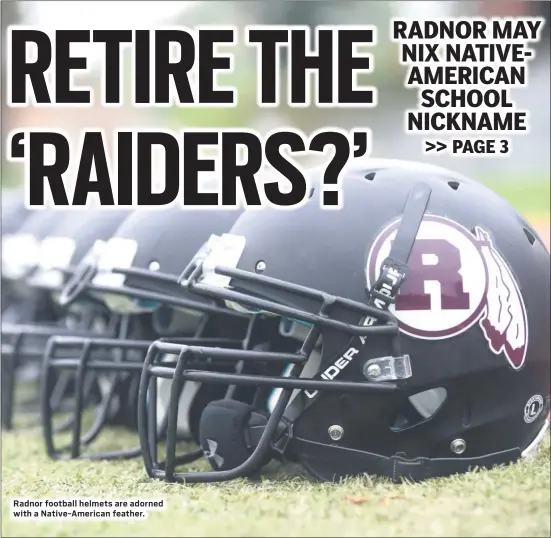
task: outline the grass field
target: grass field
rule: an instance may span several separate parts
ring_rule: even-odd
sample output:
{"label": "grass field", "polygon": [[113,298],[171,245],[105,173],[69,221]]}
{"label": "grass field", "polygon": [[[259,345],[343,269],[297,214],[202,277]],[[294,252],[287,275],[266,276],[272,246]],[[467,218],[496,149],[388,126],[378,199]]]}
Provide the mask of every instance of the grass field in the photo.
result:
{"label": "grass field", "polygon": [[[261,482],[241,481],[215,485],[185,486],[152,481],[146,477],[141,460],[120,463],[60,462],[52,462],[47,458],[38,432],[3,434],[2,439],[2,536],[380,536],[550,536],[550,463],[549,434],[538,457],[509,467],[415,484],[393,485],[387,481],[367,478],[349,480],[341,484],[318,484],[299,474],[270,467]],[[15,497],[42,498],[46,497],[141,498],[166,499],[165,511],[151,511],[147,519],[137,522],[112,521],[20,522],[11,517],[10,500]],[[498,190],[535,223],[545,241],[549,242],[549,185],[538,182],[532,187],[496,184]],[[112,432],[105,440],[125,444],[121,434]]]}
{"label": "grass field", "polygon": [[[152,481],[146,477],[140,460],[123,463],[52,462],[47,459],[37,435],[19,433],[3,436],[3,513],[2,536],[314,536],[550,536],[550,469],[549,436],[538,458],[508,467],[417,484],[393,485],[384,480],[355,479],[339,484],[317,484],[302,476],[278,475],[278,469],[273,467],[261,483],[240,481],[226,484],[185,486]],[[11,519],[9,502],[12,497],[23,497],[166,498],[165,511],[151,511],[148,519],[131,523],[119,521],[19,522]]]}

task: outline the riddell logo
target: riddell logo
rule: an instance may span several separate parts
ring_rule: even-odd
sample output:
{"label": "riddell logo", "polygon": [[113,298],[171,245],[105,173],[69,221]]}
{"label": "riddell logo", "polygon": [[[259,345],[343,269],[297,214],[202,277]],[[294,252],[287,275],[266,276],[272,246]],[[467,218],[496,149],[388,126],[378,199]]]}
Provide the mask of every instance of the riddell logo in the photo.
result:
{"label": "riddell logo", "polygon": [[[489,233],[480,227],[475,227],[472,233],[455,222],[442,217],[425,216],[419,230],[408,263],[410,271],[391,310],[399,320],[401,331],[415,338],[428,339],[445,339],[458,335],[478,323],[492,352],[497,355],[503,354],[514,369],[519,369],[525,362],[528,339],[528,329],[526,311],[522,295],[510,269],[493,244]],[[375,281],[382,263],[389,253],[399,224],[397,220],[382,231],[374,242],[368,257],[367,268],[368,287]]]}

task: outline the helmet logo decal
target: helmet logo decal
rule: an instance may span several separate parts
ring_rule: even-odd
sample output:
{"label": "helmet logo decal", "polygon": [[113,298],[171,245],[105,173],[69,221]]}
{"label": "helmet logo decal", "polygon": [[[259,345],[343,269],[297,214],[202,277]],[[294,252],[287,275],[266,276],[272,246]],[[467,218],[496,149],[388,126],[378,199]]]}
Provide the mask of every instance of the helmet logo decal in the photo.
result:
{"label": "helmet logo decal", "polygon": [[[454,221],[441,217],[426,215],[421,225],[408,262],[410,272],[397,297],[396,302],[390,309],[398,319],[402,332],[415,338],[435,340],[449,338],[460,334],[477,323],[482,331],[491,351],[497,355],[504,354],[511,366],[518,370],[525,362],[528,337],[527,317],[523,298],[514,277],[505,261],[495,248],[488,232],[478,226],[471,232]],[[400,221],[396,220],[385,228],[374,241],[367,260],[367,283],[369,287],[377,279],[383,260],[388,256]]]}
{"label": "helmet logo decal", "polygon": [[217,451],[218,447],[218,443],[210,439],[206,439],[208,446],[208,450],[203,451],[205,456],[208,460],[213,462],[218,468],[223,466],[224,462],[223,457],[218,454]]}
{"label": "helmet logo decal", "polygon": [[527,318],[524,302],[517,284],[510,270],[503,259],[494,248],[489,234],[477,226],[475,232],[488,270],[489,280],[486,306],[480,321],[480,325],[492,351],[497,354],[504,352],[507,358],[513,367],[518,368],[524,363],[527,345]]}
{"label": "helmet logo decal", "polygon": [[533,395],[528,401],[525,406],[524,411],[524,421],[527,423],[531,423],[540,415],[543,410],[544,406],[544,401],[541,395]]}

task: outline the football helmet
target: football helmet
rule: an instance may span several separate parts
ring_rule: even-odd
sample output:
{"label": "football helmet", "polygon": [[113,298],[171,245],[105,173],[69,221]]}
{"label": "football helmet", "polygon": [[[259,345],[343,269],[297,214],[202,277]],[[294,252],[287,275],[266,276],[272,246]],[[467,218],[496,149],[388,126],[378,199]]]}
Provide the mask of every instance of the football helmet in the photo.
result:
{"label": "football helmet", "polygon": [[[98,258],[85,260],[67,283],[60,296],[61,303],[68,304],[83,297],[90,297],[103,302],[110,310],[126,319],[126,333],[115,338],[84,338],[60,336],[51,339],[45,355],[44,383],[64,369],[76,373],[75,395],[72,409],[74,425],[83,421],[86,410],[81,396],[87,374],[93,373],[104,387],[101,407],[105,410],[104,419],[97,422],[88,434],[82,435],[80,426],[75,427],[69,449],[56,449],[52,425],[56,414],[47,397],[43,399],[44,435],[48,453],[53,458],[119,459],[140,456],[140,447],[123,448],[102,438],[102,442],[94,443],[106,426],[114,425],[108,418],[108,410],[114,398],[123,403],[128,410],[126,423],[120,425],[136,432],[137,389],[145,355],[150,345],[156,338],[198,345],[222,345],[229,348],[244,347],[251,316],[216,305],[211,299],[191,296],[178,282],[181,270],[201,248],[205,249],[210,241],[229,230],[239,214],[239,210],[188,210],[172,205],[161,210],[141,209],[134,211],[117,229]],[[201,411],[209,401],[222,398],[227,390],[217,386],[190,383],[181,389],[177,402],[181,410],[177,437],[184,441],[196,440]],[[172,392],[165,387],[170,381],[160,380],[159,398],[153,403],[159,418],[155,434],[159,441],[164,437],[163,417],[166,413],[167,395]],[[183,461],[191,461],[203,454],[196,449],[182,455]],[[235,398],[243,400],[251,389],[236,390]]]}
{"label": "football helmet", "polygon": [[[1,203],[1,227],[2,243],[6,239],[11,237],[21,226],[24,221],[28,216],[29,212],[24,203],[24,192],[20,189],[14,189],[8,190],[2,190]],[[5,277],[2,270],[1,279],[1,310],[2,312],[14,303],[17,299],[12,288],[11,281]]]}
{"label": "football helmet", "polygon": [[2,407],[1,416],[3,429],[10,430],[13,426],[13,413],[16,387],[21,394],[20,403],[20,410],[36,411],[36,398],[38,391],[37,361],[40,357],[42,350],[23,336],[23,329],[26,325],[34,322],[49,323],[55,319],[55,307],[49,296],[28,286],[26,280],[37,266],[39,261],[40,243],[62,218],[63,212],[45,210],[29,213],[19,227],[14,226],[13,232],[2,236],[2,287],[9,291],[9,301],[3,309],[1,330],[2,340],[2,354],[1,391]]}
{"label": "football helmet", "polygon": [[[39,413],[40,371],[44,351],[49,337],[59,334],[83,334],[104,330],[107,325],[106,313],[87,307],[83,310],[79,304],[68,309],[61,306],[57,300],[61,287],[80,260],[98,250],[106,239],[110,236],[127,212],[118,210],[107,213],[90,208],[80,211],[67,211],[47,210],[33,213],[17,233],[6,240],[3,261],[9,277],[18,284],[20,300],[3,316],[2,325],[2,377],[3,381],[2,400],[3,426],[8,429],[12,426],[15,406],[21,411],[27,422],[31,424]],[[73,385],[68,376],[62,376],[48,388],[54,399],[52,405],[59,408],[65,393]],[[22,398],[16,392],[25,393],[25,403],[20,405]],[[106,320],[102,325],[100,318]]]}
{"label": "football helmet", "polygon": [[24,202],[24,193],[22,189],[16,188],[18,189],[1,189],[1,231],[2,237],[15,233],[30,212]]}
{"label": "football helmet", "polygon": [[[143,368],[138,401],[138,429],[148,476],[172,481],[215,482],[251,475],[272,458],[297,461],[315,478],[329,481],[364,473],[400,480],[419,480],[465,472],[474,467],[490,468],[533,454],[548,427],[550,368],[550,256],[536,231],[510,204],[478,182],[443,168],[394,160],[357,160],[348,163],[341,180],[342,209],[325,211],[319,204],[322,171],[312,171],[312,195],[299,207],[287,212],[270,207],[243,213],[205,256],[196,256],[180,276],[185,292],[212,299],[256,318],[253,334],[275,318],[280,324],[279,335],[300,344],[298,353],[284,352],[273,341],[269,351],[214,348],[157,341],[150,347]],[[272,389],[265,408],[259,398],[250,403],[224,399],[208,403],[199,422],[199,443],[213,470],[208,472],[178,472],[175,451],[178,385],[191,382]],[[165,463],[160,464],[152,447],[153,419],[148,399],[158,377],[172,379],[168,408]],[[200,357],[216,357],[218,363],[279,364],[278,375],[196,369]],[[176,362],[159,365],[171,353]]]}

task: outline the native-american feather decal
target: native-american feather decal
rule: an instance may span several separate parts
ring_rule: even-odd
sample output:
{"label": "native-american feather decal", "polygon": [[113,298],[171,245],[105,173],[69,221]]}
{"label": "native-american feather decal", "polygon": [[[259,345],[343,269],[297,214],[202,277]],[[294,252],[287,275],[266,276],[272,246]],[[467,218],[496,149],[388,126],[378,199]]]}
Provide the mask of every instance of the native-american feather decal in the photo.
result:
{"label": "native-american feather decal", "polygon": [[492,351],[497,354],[504,353],[513,368],[520,368],[524,363],[526,355],[527,341],[527,324],[525,308],[521,293],[510,270],[500,255],[493,246],[490,234],[479,227],[475,227],[475,232],[488,272],[488,287],[486,305],[480,323],[482,329]]}

